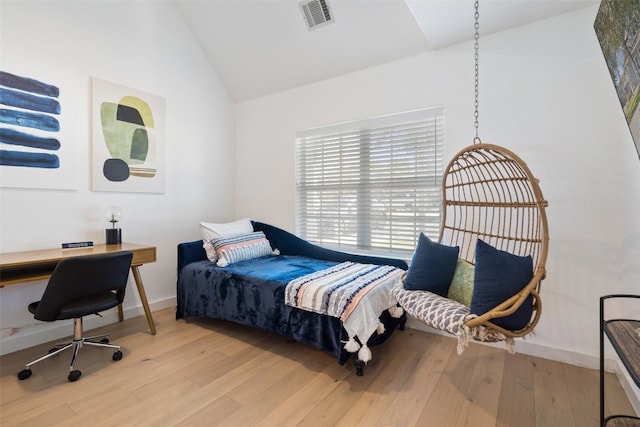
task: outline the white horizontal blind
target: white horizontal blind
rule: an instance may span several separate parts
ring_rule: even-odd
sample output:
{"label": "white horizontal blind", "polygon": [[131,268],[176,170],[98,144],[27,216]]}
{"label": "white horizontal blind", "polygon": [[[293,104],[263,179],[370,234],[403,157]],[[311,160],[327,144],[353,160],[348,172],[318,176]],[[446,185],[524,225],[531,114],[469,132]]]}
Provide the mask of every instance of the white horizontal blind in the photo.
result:
{"label": "white horizontal blind", "polygon": [[322,245],[399,255],[411,255],[421,231],[434,239],[438,237],[441,209],[441,190],[444,132],[444,108],[436,107],[300,131],[296,140],[296,180],[297,202],[296,210],[297,232],[303,238]]}

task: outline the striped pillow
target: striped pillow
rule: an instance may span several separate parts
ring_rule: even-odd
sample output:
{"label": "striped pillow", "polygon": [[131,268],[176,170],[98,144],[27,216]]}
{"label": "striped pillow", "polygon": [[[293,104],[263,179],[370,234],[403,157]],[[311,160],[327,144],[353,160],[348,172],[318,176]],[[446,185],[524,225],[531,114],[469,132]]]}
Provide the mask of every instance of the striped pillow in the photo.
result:
{"label": "striped pillow", "polygon": [[259,231],[229,237],[213,238],[211,243],[218,256],[217,266],[224,267],[240,261],[248,260],[272,254],[273,252],[269,242],[263,232]]}
{"label": "striped pillow", "polygon": [[228,237],[241,234],[253,232],[253,227],[250,219],[247,218],[227,223],[216,223],[200,222],[200,228],[203,238],[203,248],[205,249],[208,259],[213,262],[217,261],[218,257],[211,243],[213,239],[224,237]]}

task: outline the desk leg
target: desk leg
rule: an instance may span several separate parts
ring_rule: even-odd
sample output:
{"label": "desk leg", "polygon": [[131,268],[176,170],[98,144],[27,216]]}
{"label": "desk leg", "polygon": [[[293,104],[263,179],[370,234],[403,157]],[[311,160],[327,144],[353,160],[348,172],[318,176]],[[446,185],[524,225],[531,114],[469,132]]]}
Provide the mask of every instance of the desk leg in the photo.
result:
{"label": "desk leg", "polygon": [[148,303],[142,280],[139,271],[138,266],[132,266],[131,268],[138,291],[145,313],[150,330],[152,335],[156,335],[156,329]]}

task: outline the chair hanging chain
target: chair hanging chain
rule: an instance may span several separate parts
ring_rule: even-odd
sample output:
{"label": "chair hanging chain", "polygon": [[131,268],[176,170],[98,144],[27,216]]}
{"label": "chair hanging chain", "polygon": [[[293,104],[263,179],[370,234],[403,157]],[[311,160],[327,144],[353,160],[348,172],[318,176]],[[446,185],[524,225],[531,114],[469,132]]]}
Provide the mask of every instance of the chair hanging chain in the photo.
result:
{"label": "chair hanging chain", "polygon": [[474,143],[481,143],[478,133],[479,127],[479,0],[475,0],[474,6],[475,10],[474,16],[475,20],[474,27],[474,48],[475,70],[474,106],[475,109],[474,114],[474,122],[475,134]]}

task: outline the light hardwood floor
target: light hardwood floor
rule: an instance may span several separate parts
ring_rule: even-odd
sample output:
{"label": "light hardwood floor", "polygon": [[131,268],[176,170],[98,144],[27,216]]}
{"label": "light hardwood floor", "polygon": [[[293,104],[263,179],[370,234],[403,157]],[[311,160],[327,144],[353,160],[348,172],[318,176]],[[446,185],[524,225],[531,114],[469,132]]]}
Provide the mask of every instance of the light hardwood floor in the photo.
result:
{"label": "light hardwood floor", "polygon": [[[84,374],[75,384],[67,381],[69,353],[33,366],[32,378],[20,382],[15,375],[25,363],[45,353],[52,344],[42,345],[0,357],[0,425],[7,426],[318,426],[540,426],[597,426],[599,413],[598,380],[597,371],[520,354],[511,355],[500,349],[473,344],[460,357],[455,352],[456,342],[451,338],[414,330],[397,331],[386,344],[372,348],[374,359],[366,366],[364,377],[356,377],[353,364],[338,365],[334,356],[283,337],[222,321],[206,320],[175,320],[173,308],[154,312],[158,333],[154,336],[149,334],[144,316],[99,329],[111,334],[111,341],[123,346],[124,358],[117,362],[111,361],[111,351],[90,347],[81,348],[77,366]],[[614,375],[607,374],[607,412],[633,413],[633,409]]]}

